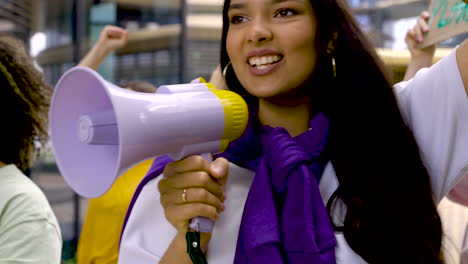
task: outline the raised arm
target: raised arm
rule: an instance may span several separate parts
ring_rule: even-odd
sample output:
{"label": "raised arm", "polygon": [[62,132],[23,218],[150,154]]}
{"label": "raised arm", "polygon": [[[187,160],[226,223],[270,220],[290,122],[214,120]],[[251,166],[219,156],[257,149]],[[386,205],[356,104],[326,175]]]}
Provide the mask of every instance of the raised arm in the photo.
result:
{"label": "raised arm", "polygon": [[468,97],[468,40],[465,40],[460,46],[457,50],[456,57],[458,67],[463,83],[467,95]]}
{"label": "raised arm", "polygon": [[430,174],[435,200],[439,201],[461,180],[463,175],[468,171],[468,127],[468,98],[467,94],[468,78],[468,41],[463,44],[429,68],[420,69],[412,79],[395,85],[395,91],[403,114],[416,139],[421,150],[421,155]]}
{"label": "raised arm", "polygon": [[110,52],[114,51],[126,45],[128,40],[128,31],[122,28],[108,25],[103,29],[97,42],[80,62],[79,65],[80,66],[88,67],[92,69],[97,70],[102,63]]}
{"label": "raised arm", "polygon": [[411,57],[404,78],[405,81],[413,78],[417,71],[425,67],[430,67],[436,50],[436,45],[432,45],[425,48],[419,48],[418,45],[424,41],[424,33],[428,32],[429,29],[427,23],[430,17],[429,11],[422,11],[414,27],[408,31],[405,38]]}

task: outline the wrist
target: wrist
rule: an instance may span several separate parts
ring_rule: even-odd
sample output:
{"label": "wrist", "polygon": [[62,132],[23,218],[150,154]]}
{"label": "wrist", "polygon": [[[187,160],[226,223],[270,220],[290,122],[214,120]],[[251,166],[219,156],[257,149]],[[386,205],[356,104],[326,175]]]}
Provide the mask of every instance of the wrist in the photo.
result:
{"label": "wrist", "polygon": [[410,63],[411,64],[416,65],[420,67],[428,67],[432,65],[433,56],[425,55],[414,55],[416,56],[411,56]]}
{"label": "wrist", "polygon": [[180,263],[193,264],[188,254],[187,253],[187,245],[186,241],[185,234],[178,232],[169,246],[159,263],[164,264]]}
{"label": "wrist", "polygon": [[206,254],[206,253],[208,249],[208,245],[211,238],[211,233],[200,233],[201,250]]}
{"label": "wrist", "polygon": [[109,56],[107,55],[112,51],[110,47],[104,42],[103,41],[99,41],[94,45],[93,49],[95,52],[96,53],[103,57]]}

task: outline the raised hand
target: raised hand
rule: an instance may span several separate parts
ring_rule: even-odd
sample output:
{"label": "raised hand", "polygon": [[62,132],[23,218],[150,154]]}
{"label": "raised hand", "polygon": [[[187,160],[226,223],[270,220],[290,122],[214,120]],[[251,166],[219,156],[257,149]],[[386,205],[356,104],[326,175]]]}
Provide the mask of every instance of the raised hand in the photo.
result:
{"label": "raised hand", "polygon": [[101,32],[100,36],[97,42],[80,62],[79,65],[80,66],[88,67],[92,69],[97,70],[105,59],[109,54],[109,53],[126,45],[128,41],[128,31],[125,29],[119,27],[107,25]]}
{"label": "raised hand", "polygon": [[109,51],[113,51],[120,48],[124,47],[127,43],[128,39],[128,31],[125,29],[115,26],[107,25],[102,31],[96,45],[101,46],[106,50]]}
{"label": "raised hand", "polygon": [[430,67],[436,50],[436,45],[432,45],[424,48],[418,47],[424,40],[424,33],[429,32],[428,22],[430,15],[428,11],[423,11],[418,18],[416,23],[413,28],[409,29],[406,34],[405,41],[408,47],[411,57],[404,79],[404,80],[408,80],[412,78],[416,73],[420,69],[424,67]]}
{"label": "raised hand", "polygon": [[429,12],[423,10],[418,18],[416,23],[413,28],[408,30],[405,38],[405,42],[406,42],[412,58],[418,59],[423,57],[432,59],[434,55],[436,49],[436,45],[432,45],[425,48],[419,48],[419,44],[421,44],[424,40],[424,33],[429,31],[428,23],[430,16]]}

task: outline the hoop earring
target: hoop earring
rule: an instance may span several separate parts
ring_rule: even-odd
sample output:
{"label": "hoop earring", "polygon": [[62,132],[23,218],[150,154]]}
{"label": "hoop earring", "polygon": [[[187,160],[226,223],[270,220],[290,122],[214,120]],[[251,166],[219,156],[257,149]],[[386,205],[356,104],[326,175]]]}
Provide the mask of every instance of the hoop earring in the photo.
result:
{"label": "hoop earring", "polygon": [[333,69],[333,76],[335,79],[336,75],[336,65],[335,58],[332,54],[331,56]]}
{"label": "hoop earring", "polygon": [[229,63],[224,67],[222,74],[225,79],[227,71],[227,70],[230,65],[231,65],[231,61],[227,62]]}
{"label": "hoop earring", "polygon": [[331,58],[332,65],[333,69],[333,76],[335,79],[336,75],[336,65],[335,58],[333,50],[334,50],[332,46],[332,42],[330,42],[328,47],[326,51],[327,53]]}

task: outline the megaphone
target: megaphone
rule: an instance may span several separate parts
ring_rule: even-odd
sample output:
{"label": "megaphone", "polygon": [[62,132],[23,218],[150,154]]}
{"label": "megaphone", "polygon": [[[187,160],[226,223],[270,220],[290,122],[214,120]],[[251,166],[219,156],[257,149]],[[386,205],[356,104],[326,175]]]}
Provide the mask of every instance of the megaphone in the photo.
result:
{"label": "megaphone", "polygon": [[246,128],[248,117],[248,109],[244,100],[238,94],[225,90],[216,90],[213,85],[197,81],[187,84],[160,86],[155,94],[140,93],[124,89],[106,81],[94,71],[88,68],[78,66],[67,71],[60,79],[55,88],[50,109],[50,129],[52,146],[58,167],[70,187],[79,194],[86,197],[98,197],[105,193],[112,185],[115,180],[133,165],[156,156],[170,154],[173,159],[177,160],[190,155],[208,153],[216,153],[224,151],[229,143],[239,137]]}

